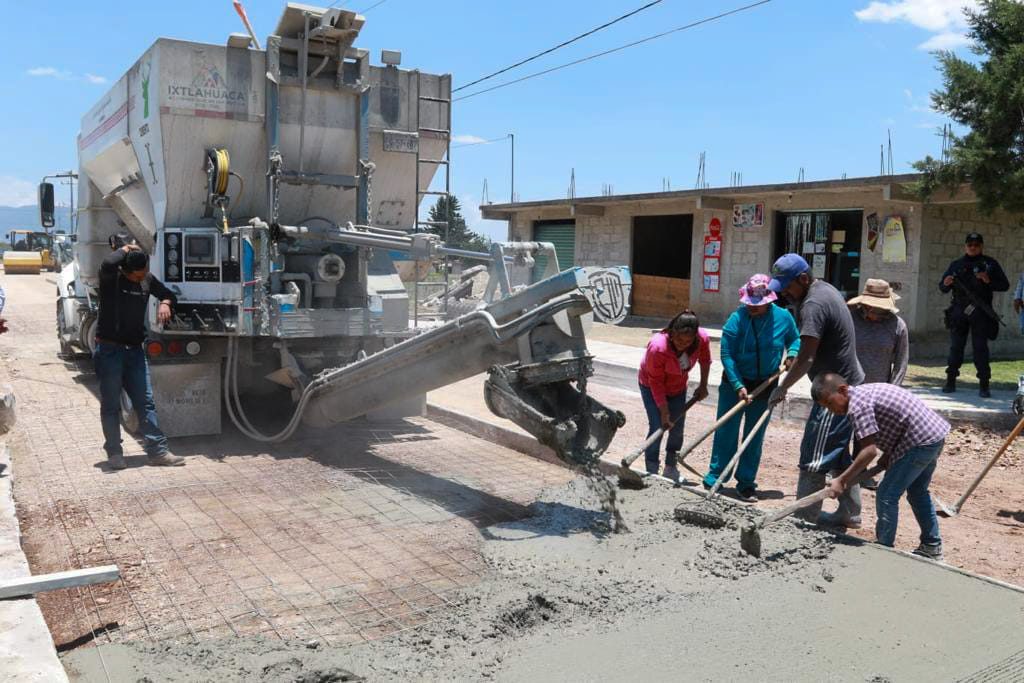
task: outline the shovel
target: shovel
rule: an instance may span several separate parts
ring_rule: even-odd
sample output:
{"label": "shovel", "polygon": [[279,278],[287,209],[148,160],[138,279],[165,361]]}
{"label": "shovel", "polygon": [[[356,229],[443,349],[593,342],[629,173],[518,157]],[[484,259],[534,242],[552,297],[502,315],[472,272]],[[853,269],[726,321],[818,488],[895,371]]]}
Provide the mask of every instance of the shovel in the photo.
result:
{"label": "shovel", "polygon": [[[730,420],[739,412],[749,404],[745,401],[741,400],[735,405],[712,425],[703,432],[693,441],[684,448],[682,450],[677,457],[679,464],[698,446],[719,428]],[[762,393],[781,375],[784,370],[780,368],[770,377],[757,387],[748,395],[748,399],[752,401]],[[719,391],[724,389],[720,386]]]}
{"label": "shovel", "polygon": [[956,517],[964,504],[991,469],[1024,429],[1024,418],[1022,418],[1015,427],[996,453],[973,481],[967,490],[952,507],[945,504],[935,495],[934,499],[937,514],[947,518]]}
{"label": "shovel", "polygon": [[[646,449],[659,440],[665,430],[663,428],[659,428],[647,438],[645,442],[635,450],[622,459],[618,473],[619,485],[624,488],[640,489],[644,487],[644,477],[631,469],[631,465]],[[698,402],[694,396],[685,404],[682,413],[670,425],[669,429],[682,419],[691,407]],[[693,470],[687,466],[688,469]]]}
{"label": "shovel", "polygon": [[[760,529],[791,515],[800,510],[822,501],[828,497],[830,488],[826,487],[819,491],[796,501],[792,504],[766,517],[759,522],[745,526],[741,528],[740,545],[743,550],[754,557],[760,557],[761,547]],[[854,480],[853,484],[858,484],[884,470],[884,465],[877,465],[864,471]]]}
{"label": "shovel", "polygon": [[705,497],[695,503],[684,503],[676,507],[674,513],[677,520],[711,528],[719,528],[725,525],[725,520],[721,517],[720,510],[711,502],[725,481],[729,479],[743,453],[756,436],[762,427],[770,418],[773,409],[768,409],[757,422],[746,438],[739,446],[736,452]]}

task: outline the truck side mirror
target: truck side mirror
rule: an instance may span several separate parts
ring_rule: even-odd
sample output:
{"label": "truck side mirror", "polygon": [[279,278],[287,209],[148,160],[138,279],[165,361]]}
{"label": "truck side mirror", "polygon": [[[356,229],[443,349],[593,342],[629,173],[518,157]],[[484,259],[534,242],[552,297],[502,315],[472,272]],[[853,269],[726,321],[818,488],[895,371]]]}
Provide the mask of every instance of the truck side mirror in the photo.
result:
{"label": "truck side mirror", "polygon": [[54,185],[50,183],[44,182],[39,185],[38,195],[38,199],[40,215],[40,223],[42,227],[47,228],[55,227]]}

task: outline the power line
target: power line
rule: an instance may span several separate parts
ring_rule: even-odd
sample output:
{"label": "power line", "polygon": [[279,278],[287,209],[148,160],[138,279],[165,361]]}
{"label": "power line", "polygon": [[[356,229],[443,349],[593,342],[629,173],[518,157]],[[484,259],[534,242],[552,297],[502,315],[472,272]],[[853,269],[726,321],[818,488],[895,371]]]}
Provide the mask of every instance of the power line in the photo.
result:
{"label": "power line", "polygon": [[654,0],[632,11],[606,23],[532,56],[454,89],[453,93],[467,88],[518,67],[580,40],[613,25],[645,10],[663,1],[664,0]]}
{"label": "power line", "polygon": [[767,4],[773,0],[762,0],[681,26],[614,48],[590,55],[567,63],[534,73],[456,98],[452,101],[459,101],[515,84],[570,67],[581,63],[617,52],[705,24]]}
{"label": "power line", "polygon": [[364,14],[373,9],[383,4],[388,0],[379,0],[379,1],[370,6],[365,9],[358,11],[359,14]]}

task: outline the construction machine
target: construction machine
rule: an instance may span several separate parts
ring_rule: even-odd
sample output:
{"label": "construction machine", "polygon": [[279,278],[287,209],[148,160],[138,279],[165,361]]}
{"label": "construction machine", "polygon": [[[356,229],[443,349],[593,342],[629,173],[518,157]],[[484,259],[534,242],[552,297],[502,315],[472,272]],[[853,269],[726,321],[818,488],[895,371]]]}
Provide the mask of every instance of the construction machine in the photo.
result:
{"label": "construction machine", "polygon": [[[369,53],[354,46],[365,19],[355,12],[288,3],[262,49],[252,33],[230,35],[223,46],[160,37],[82,119],[79,137],[79,208],[73,260],[63,268],[58,285],[58,331],[64,350],[88,350],[95,337],[97,272],[115,234],[125,231],[151,255],[151,269],[179,298],[170,323],[159,325],[152,301],[147,345],[161,425],[170,436],[220,433],[222,408],[240,431],[258,440],[285,440],[302,426],[324,427],[360,416],[375,418],[422,414],[426,392],[488,370],[486,398],[492,409],[524,426],[563,457],[579,462],[597,456],[623,421],[622,413],[605,408],[585,393],[592,367],[584,336],[591,318],[615,322],[626,315],[631,281],[626,267],[560,269],[551,243],[495,243],[487,254],[448,248],[440,238],[446,225],[419,217],[422,199],[449,195],[452,75],[402,69],[400,52],[383,50],[381,65],[372,65]],[[461,316],[420,324],[398,271],[395,262],[454,258],[486,264],[491,277],[483,297]],[[271,430],[253,415],[283,398],[292,408]],[[536,257],[545,256],[548,270],[540,280],[531,279]]]}
{"label": "construction machine", "polygon": [[11,249],[5,251],[3,255],[4,272],[8,274],[38,274],[44,269],[54,272],[58,270],[58,261],[53,248],[53,239],[47,232],[37,232],[29,230],[13,230],[8,234],[8,239],[11,245]]}

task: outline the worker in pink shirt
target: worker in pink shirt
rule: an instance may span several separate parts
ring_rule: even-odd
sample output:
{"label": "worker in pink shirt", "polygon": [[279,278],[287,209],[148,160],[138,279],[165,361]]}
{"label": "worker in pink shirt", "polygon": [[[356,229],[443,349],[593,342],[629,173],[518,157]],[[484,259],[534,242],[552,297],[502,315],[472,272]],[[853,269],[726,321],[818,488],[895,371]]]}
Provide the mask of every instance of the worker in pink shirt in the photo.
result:
{"label": "worker in pink shirt", "polygon": [[[649,424],[648,437],[660,428],[668,433],[663,476],[677,482],[681,481],[677,465],[677,455],[682,445],[685,420],[683,414],[690,368],[700,364],[700,383],[693,396],[699,401],[708,396],[708,379],[711,362],[709,335],[699,327],[698,317],[693,311],[684,310],[650,340],[639,369],[638,382]],[[657,473],[659,467],[661,441],[660,437],[645,450],[646,469],[648,473]]]}

